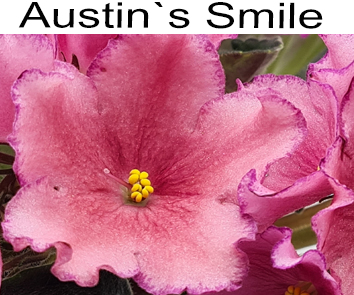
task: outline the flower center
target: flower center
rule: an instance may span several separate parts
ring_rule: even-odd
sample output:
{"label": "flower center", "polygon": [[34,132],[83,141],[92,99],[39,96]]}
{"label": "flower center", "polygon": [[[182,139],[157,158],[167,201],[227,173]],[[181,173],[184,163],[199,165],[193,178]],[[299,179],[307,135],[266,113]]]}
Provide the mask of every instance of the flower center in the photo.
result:
{"label": "flower center", "polygon": [[130,175],[128,181],[131,186],[132,186],[130,196],[131,200],[137,203],[140,203],[141,201],[146,199],[154,190],[149,179],[148,178],[149,174],[147,172],[143,171],[141,173],[138,169],[134,169],[130,171]]}
{"label": "flower center", "polygon": [[311,283],[307,282],[299,282],[297,285],[293,286],[289,286],[285,292],[284,295],[313,295],[317,294],[317,292],[313,285]]}
{"label": "flower center", "polygon": [[144,171],[140,172],[137,168],[130,171],[130,175],[128,179],[128,183],[119,178],[118,178],[111,174],[110,169],[106,168],[102,170],[106,175],[118,182],[123,188],[123,193],[127,201],[135,203],[139,203],[148,198],[149,195],[154,192],[154,188],[151,186],[151,182],[148,178],[149,174]]}

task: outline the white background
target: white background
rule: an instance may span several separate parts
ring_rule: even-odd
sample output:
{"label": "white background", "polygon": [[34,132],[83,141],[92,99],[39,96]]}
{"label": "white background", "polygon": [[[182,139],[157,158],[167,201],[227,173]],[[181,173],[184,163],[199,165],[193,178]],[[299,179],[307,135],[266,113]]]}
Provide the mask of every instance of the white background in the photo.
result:
{"label": "white background", "polygon": [[[351,13],[350,3],[339,0],[335,2],[329,1],[306,0],[282,1],[265,0],[259,1],[237,0],[220,1],[231,5],[234,10],[229,10],[224,6],[218,6],[215,10],[228,14],[234,18],[234,23],[231,27],[224,29],[216,29],[208,25],[207,20],[209,19],[218,24],[228,24],[228,19],[214,16],[208,10],[208,6],[219,1],[215,0],[180,0],[176,1],[168,0],[161,0],[162,7],[158,7],[153,0],[122,0],[122,6],[118,8],[117,1],[112,2],[99,0],[89,1],[65,1],[41,0],[37,1],[51,27],[46,29],[41,20],[28,20],[24,28],[19,27],[32,2],[28,0],[16,0],[14,1],[2,1],[0,12],[0,33],[111,33],[162,33],[183,34],[188,33],[243,34],[250,33],[291,34],[338,33],[353,33],[354,29]],[[254,28],[253,14],[247,14],[245,28],[241,29],[239,25],[239,16],[240,10],[254,9],[258,11],[265,9],[271,9],[274,15],[274,29],[268,29],[268,14],[262,13],[260,19],[260,25],[258,29]],[[299,17],[302,11],[309,9],[314,9],[320,12],[322,16],[321,25],[316,29],[306,29],[299,24]],[[178,29],[171,27],[169,23],[172,20],[169,12],[174,9],[184,9],[188,11],[187,17],[191,23],[186,28]],[[82,19],[79,14],[81,9],[93,8],[100,13],[94,17],[99,18],[99,25],[95,28],[83,28],[78,22],[83,21],[87,24],[92,24],[92,21]],[[134,16],[132,29],[127,27],[127,15],[128,9],[137,9],[137,7],[148,11],[149,17],[148,28],[143,27],[142,14],[137,12]],[[74,9],[74,28],[55,28],[53,21],[55,8],[59,10],[59,24],[66,24],[69,19],[69,9]],[[108,2],[114,11],[110,13],[111,17],[111,23],[115,28],[105,28],[105,14],[102,10]],[[295,6],[295,29],[289,28],[289,5],[292,1]],[[283,29],[279,28],[279,9],[284,10],[285,23]],[[117,9],[122,9],[122,28],[117,28]],[[319,21],[309,20],[305,22],[312,25]],[[30,16],[38,16],[35,9]],[[175,24],[181,25],[181,21],[174,20]],[[284,7],[280,7],[280,3],[284,3]],[[310,13],[306,16],[315,16]]]}

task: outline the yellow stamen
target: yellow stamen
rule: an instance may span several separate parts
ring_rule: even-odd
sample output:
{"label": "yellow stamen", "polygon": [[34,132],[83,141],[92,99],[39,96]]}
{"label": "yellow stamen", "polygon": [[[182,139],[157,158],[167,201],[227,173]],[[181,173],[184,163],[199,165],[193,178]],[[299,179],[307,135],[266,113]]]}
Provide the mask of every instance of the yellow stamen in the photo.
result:
{"label": "yellow stamen", "polygon": [[147,179],[149,175],[148,173],[143,171],[143,172],[140,173],[140,179]]}
{"label": "yellow stamen", "polygon": [[140,203],[142,200],[142,195],[140,192],[139,195],[135,198],[135,202]]}
{"label": "yellow stamen", "polygon": [[142,190],[142,186],[140,184],[136,183],[137,184],[134,184],[131,190],[133,192],[139,191],[140,193]]}
{"label": "yellow stamen", "polygon": [[142,191],[142,195],[144,199],[148,197],[149,195],[149,193],[147,189],[145,187]]}
{"label": "yellow stamen", "polygon": [[154,188],[151,186],[145,186],[145,188],[149,193],[153,193],[154,192]]}
{"label": "yellow stamen", "polygon": [[146,186],[150,186],[151,184],[151,182],[147,179],[141,179],[140,181],[141,185]]}
{"label": "yellow stamen", "polygon": [[131,198],[134,199],[138,196],[143,194],[139,193],[141,192],[134,192],[131,194]]}
{"label": "yellow stamen", "polygon": [[143,200],[145,200],[150,194],[154,192],[154,188],[151,185],[151,183],[149,179],[147,179],[149,175],[147,172],[143,171],[141,173],[138,169],[134,169],[130,171],[130,175],[128,179],[128,182],[132,185],[130,197],[131,197],[132,201],[139,203]]}
{"label": "yellow stamen", "polygon": [[134,185],[139,179],[139,175],[137,174],[131,174],[128,180],[128,182],[132,185]]}
{"label": "yellow stamen", "polygon": [[[284,295],[308,295],[312,294],[312,291],[310,292],[308,287],[310,287],[314,288],[312,284],[307,282],[301,282],[295,286],[289,286],[285,292]],[[304,289],[306,290],[302,290],[302,288]]]}
{"label": "yellow stamen", "polygon": [[136,174],[140,175],[140,171],[138,169],[134,169],[130,171],[130,176],[132,174]]}

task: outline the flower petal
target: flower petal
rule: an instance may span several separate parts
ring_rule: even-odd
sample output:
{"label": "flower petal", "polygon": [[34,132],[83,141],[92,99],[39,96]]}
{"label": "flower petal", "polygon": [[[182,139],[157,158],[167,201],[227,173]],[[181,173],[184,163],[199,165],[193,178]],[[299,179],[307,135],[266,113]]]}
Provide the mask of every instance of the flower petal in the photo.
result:
{"label": "flower petal", "polygon": [[353,160],[354,152],[354,123],[353,119],[354,105],[354,84],[351,85],[342,101],[339,125],[341,135],[337,139],[330,149],[324,161],[321,166],[324,171],[331,176],[339,181],[340,183],[345,185],[354,190],[354,181],[353,170],[354,164]]}
{"label": "flower petal", "polygon": [[259,232],[263,231],[278,219],[287,214],[310,205],[322,199],[332,193],[333,189],[329,183],[328,178],[322,171],[313,172],[313,173],[296,181],[292,186],[280,191],[272,191],[262,185],[257,179],[255,170],[251,170],[242,180],[239,186],[238,195],[239,203],[243,213],[252,216],[257,223]]}
{"label": "flower petal", "polygon": [[[100,124],[96,90],[87,77],[78,73],[76,69],[68,64],[61,63],[61,72],[52,72],[48,74],[36,70],[26,71],[13,87],[13,99],[18,111],[13,133],[9,139],[17,154],[14,166],[16,172],[22,185],[36,180],[44,176],[55,175],[59,183],[53,185],[60,185],[61,181],[69,176],[75,177],[70,181],[83,184],[92,182],[88,179],[87,170],[92,171],[88,164],[100,166],[96,161],[98,157],[94,156],[99,149],[97,145],[99,136],[98,132]],[[43,135],[43,127],[46,129]],[[95,138],[97,142],[93,143]],[[67,74],[63,74],[65,70]]]}
{"label": "flower petal", "polygon": [[331,295],[335,294],[340,295],[342,294],[338,285],[338,284],[331,275],[327,272],[327,268],[324,256],[319,251],[313,250],[307,251],[303,256],[299,257],[294,248],[291,242],[291,235],[289,229],[288,234],[285,234],[283,240],[276,244],[272,252],[273,267],[284,270],[299,281],[311,282],[315,287],[318,294]]}
{"label": "flower petal", "polygon": [[278,95],[291,102],[295,107],[300,109],[306,119],[308,132],[306,138],[297,149],[287,157],[280,159],[269,165],[266,174],[262,180],[262,184],[272,190],[281,190],[291,185],[301,177],[306,177],[316,171],[322,158],[326,155],[326,150],[334,142],[336,134],[337,102],[332,90],[328,85],[324,85],[317,82],[311,81],[307,83],[299,78],[291,76],[283,76],[266,75],[256,77],[253,82],[246,85],[246,89],[260,95],[264,92],[275,91]]}
{"label": "flower petal", "polygon": [[309,67],[308,76],[309,80],[318,81],[322,83],[330,85],[333,88],[338,101],[339,105],[341,104],[343,99],[351,85],[354,74],[354,62],[345,67],[340,69],[327,68],[316,71],[312,70],[311,66]]}
{"label": "flower petal", "polygon": [[343,68],[349,65],[354,59],[353,47],[354,45],[354,36],[351,34],[329,34],[325,35],[320,35],[320,36],[324,42],[328,49],[328,53],[320,61],[312,65],[314,66],[313,70],[317,70],[327,68],[338,69]]}
{"label": "flower petal", "polygon": [[241,238],[252,238],[255,229],[251,220],[242,217],[234,203],[225,201],[225,197],[215,201],[192,198],[186,202],[175,201],[172,197],[167,196],[153,199],[146,207],[127,206],[122,204],[115,192],[88,192],[81,194],[73,190],[54,190],[47,179],[41,179],[32,185],[28,185],[21,189],[6,208],[6,219],[2,224],[5,238],[13,244],[17,251],[29,245],[38,252],[53,246],[58,249],[58,260],[51,271],[62,280],[74,280],[82,286],[91,286],[97,283],[99,268],[108,270],[122,277],[133,277],[146,290],[155,294],[178,294],[185,289],[192,294],[227,289],[232,290],[239,287],[246,271],[246,259],[243,253],[235,248],[234,243]]}
{"label": "flower petal", "polygon": [[235,291],[231,292],[209,293],[210,295],[214,294],[223,295],[243,295],[284,294],[288,287],[292,285],[297,285],[300,281],[312,283],[316,288],[318,294],[329,295],[341,295],[339,287],[333,278],[327,273],[324,258],[318,251],[308,251],[301,257],[299,257],[291,243],[291,230],[287,228],[277,228],[273,226],[269,228],[261,234],[258,234],[254,241],[239,241],[239,247],[248,255],[250,266],[248,276],[244,279],[242,287]]}
{"label": "flower petal", "polygon": [[115,40],[111,40],[107,48],[103,50],[88,71],[88,75],[92,78],[98,90],[100,102],[103,108],[101,119],[107,124],[106,133],[107,138],[114,138],[107,148],[120,154],[119,162],[107,167],[118,175],[124,175],[138,166],[148,171],[150,175],[156,175],[166,167],[176,157],[175,153],[176,147],[189,145],[184,141],[194,129],[197,122],[199,110],[205,102],[223,95],[225,82],[222,68],[215,49],[205,36],[179,35],[132,35],[124,35]]}
{"label": "flower petal", "polygon": [[[291,152],[302,140],[306,131],[302,114],[289,103],[274,95],[266,96],[259,99],[248,92],[237,92],[226,96],[222,99],[212,101],[204,106],[201,112],[197,127],[190,140],[190,152],[181,157],[174,158],[173,165],[160,176],[164,179],[158,180],[160,184],[159,191],[168,191],[179,196],[181,191],[188,191],[197,195],[212,196],[219,191],[221,187],[224,189],[235,190],[243,175],[252,168],[262,171],[268,163]],[[178,183],[179,179],[183,179],[183,183]]]}
{"label": "flower petal", "polygon": [[73,63],[74,54],[77,57],[79,68],[82,73],[86,73],[89,66],[99,52],[107,46],[109,40],[114,38],[118,35],[110,34],[58,34],[57,37],[58,50],[59,58],[64,60],[70,63]]}
{"label": "flower petal", "polygon": [[312,224],[318,239],[318,248],[324,255],[332,275],[341,285],[342,291],[344,295],[352,294],[352,284],[354,279],[353,264],[354,250],[352,246],[354,241],[352,233],[354,202],[354,195],[353,191],[333,180],[330,180],[334,190],[334,200],[330,207],[322,210],[312,218]]}
{"label": "flower petal", "polygon": [[0,116],[1,120],[0,125],[0,142],[7,142],[7,136],[11,133],[15,112],[15,108],[11,100],[10,90],[13,83],[24,70],[32,68],[37,68],[46,71],[50,71],[53,66],[54,54],[52,45],[45,36],[37,35],[0,35],[0,91],[1,99]]}

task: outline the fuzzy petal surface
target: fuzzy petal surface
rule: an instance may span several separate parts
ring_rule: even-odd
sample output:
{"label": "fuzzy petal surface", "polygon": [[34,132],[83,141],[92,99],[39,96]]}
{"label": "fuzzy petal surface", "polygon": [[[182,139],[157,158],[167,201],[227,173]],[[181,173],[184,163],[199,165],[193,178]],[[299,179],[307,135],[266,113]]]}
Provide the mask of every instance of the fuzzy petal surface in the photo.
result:
{"label": "fuzzy petal surface", "polygon": [[331,148],[330,148],[325,160],[321,165],[322,169],[329,175],[338,180],[342,184],[354,190],[354,177],[353,173],[354,169],[354,163],[353,159],[354,155],[354,122],[353,118],[354,108],[354,85],[352,84],[342,102],[340,116],[339,127],[341,136],[339,136]]}
{"label": "fuzzy petal surface", "polygon": [[312,225],[317,235],[318,241],[318,250],[322,252],[326,258],[330,271],[334,278],[341,284],[341,288],[344,295],[352,294],[352,289],[354,277],[353,267],[354,255],[353,242],[354,244],[353,233],[354,229],[353,224],[354,196],[354,192],[343,185],[334,180],[330,180],[334,190],[334,199],[330,207],[320,211],[319,213],[312,218]]}
{"label": "fuzzy petal surface", "polygon": [[338,138],[329,151],[327,157],[321,166],[322,170],[332,177],[331,184],[334,190],[334,198],[331,206],[319,212],[312,220],[313,226],[318,238],[318,249],[324,253],[332,274],[341,284],[344,295],[348,295],[352,293],[353,272],[352,267],[354,257],[352,231],[353,233],[353,225],[354,195],[353,191],[354,185],[353,171],[354,167],[353,160],[353,144],[354,136],[353,121],[352,117],[354,105],[353,100],[353,85],[351,85],[346,95],[343,99],[341,109],[340,124],[342,136]]}
{"label": "fuzzy petal surface", "polygon": [[178,171],[181,176],[185,173],[196,176],[189,185],[192,188],[196,187],[198,191],[204,191],[205,187],[204,183],[197,180],[208,179],[208,183],[217,191],[222,187],[226,186],[231,190],[235,190],[242,177],[250,167],[262,172],[268,164],[275,159],[286,155],[292,151],[300,144],[306,133],[305,123],[301,113],[289,103],[274,95],[265,96],[258,98],[249,93],[239,93],[227,94],[224,99],[213,101],[203,107],[196,130],[193,135],[193,142],[198,146],[193,146],[193,152],[180,162],[184,167],[186,161],[190,161],[194,158],[198,160],[197,170]]}
{"label": "fuzzy petal surface", "polygon": [[240,241],[239,246],[247,255],[249,259],[249,271],[248,275],[245,279],[241,288],[232,292],[227,292],[213,293],[225,295],[229,294],[236,295],[243,295],[284,294],[288,287],[296,285],[300,282],[305,282],[312,283],[320,295],[341,295],[339,287],[333,278],[327,273],[325,261],[323,255],[316,251],[312,250],[307,252],[301,257],[298,256],[291,242],[291,230],[287,228],[277,228],[273,226],[268,228],[265,232],[257,235],[255,241]]}
{"label": "fuzzy petal surface", "polygon": [[327,175],[321,171],[314,172],[311,174],[298,180],[291,186],[280,191],[273,191],[263,186],[257,178],[255,169],[245,175],[240,184],[238,190],[238,195],[239,203],[243,213],[250,215],[257,223],[259,232],[263,232],[266,228],[272,224],[278,219],[287,214],[310,205],[324,198],[333,192],[333,189],[329,182]]}
{"label": "fuzzy petal surface", "polygon": [[316,63],[309,65],[308,76],[311,79],[326,83],[333,87],[337,96],[339,102],[341,102],[348,89],[354,75],[354,54],[352,49],[354,45],[354,35],[320,35],[328,48],[328,52],[321,60]]}
{"label": "fuzzy petal surface", "polygon": [[353,50],[354,44],[354,35],[350,34],[328,34],[326,35],[320,35],[320,36],[324,42],[328,49],[327,53],[320,61],[313,65],[313,70],[325,69],[326,68],[338,69],[343,68],[347,66],[354,61],[354,54]]}
{"label": "fuzzy petal surface", "polygon": [[260,233],[280,217],[296,210],[315,203],[333,192],[326,175],[322,171],[317,171],[322,158],[326,155],[327,148],[331,146],[335,139],[337,119],[337,103],[331,88],[326,85],[311,81],[307,83],[299,78],[288,76],[263,75],[255,78],[254,82],[247,84],[241,91],[248,91],[260,96],[268,92],[276,94],[288,100],[301,110],[307,122],[308,133],[305,139],[295,151],[287,156],[269,164],[263,175],[256,175],[256,171],[250,171],[243,179],[239,186],[238,196],[243,212],[250,215],[257,221]]}
{"label": "fuzzy petal surface", "polygon": [[[236,198],[237,185],[243,174],[253,168],[262,169],[276,158],[284,156],[298,146],[306,133],[305,122],[301,112],[288,102],[274,94],[257,97],[245,92],[224,96],[224,78],[215,48],[205,36],[175,35],[124,36],[112,41],[99,55],[88,71],[88,76],[81,74],[71,64],[55,62],[55,72],[46,73],[36,70],[26,71],[13,87],[13,97],[18,113],[11,141],[17,155],[14,167],[23,187],[7,207],[6,219],[2,224],[5,238],[18,250],[28,245],[40,252],[54,245],[59,252],[52,272],[62,280],[74,280],[80,285],[91,286],[97,283],[99,268],[106,269],[122,277],[132,277],[146,290],[155,294],[179,293],[186,289],[191,295],[208,291],[233,290],[239,287],[246,271],[245,255],[234,246],[239,239],[253,239],[256,228],[252,220],[240,213]],[[126,193],[120,184],[127,180],[131,169],[146,170],[155,190],[144,207],[126,204]],[[142,40],[146,46],[140,50]],[[107,168],[113,177],[106,174]]]}
{"label": "fuzzy petal surface", "polygon": [[267,171],[262,180],[263,185],[270,189],[277,191],[290,186],[299,179],[307,176],[316,171],[322,158],[326,155],[326,150],[334,142],[336,134],[337,112],[337,103],[335,95],[330,87],[313,81],[307,83],[299,78],[291,76],[283,76],[266,75],[256,77],[253,82],[246,85],[246,90],[251,91],[259,95],[267,92],[274,91],[280,96],[291,102],[296,107],[300,109],[306,120],[308,132],[306,138],[297,149],[287,157],[280,159],[269,165]]}
{"label": "fuzzy petal surface", "polygon": [[317,71],[313,71],[311,66],[309,67],[308,76],[309,80],[318,81],[329,85],[333,88],[339,104],[340,105],[346,94],[351,85],[354,74],[354,63],[352,62],[347,66],[343,68],[339,69],[329,68],[321,69]]}
{"label": "fuzzy petal surface", "polygon": [[[13,98],[18,112],[13,134],[8,139],[17,152],[17,156],[14,164],[21,186],[32,182],[44,176],[57,175],[60,180],[58,185],[68,176],[73,176],[71,182],[86,185],[91,182],[87,173],[92,169],[88,164],[98,165],[95,161],[95,154],[99,148],[99,140],[100,136],[97,131],[100,125],[97,98],[94,86],[88,78],[81,74],[74,75],[75,68],[68,64],[62,63],[62,72],[66,70],[67,75],[57,72],[46,74],[38,70],[32,70],[24,73],[13,87]],[[44,137],[40,126],[48,128]],[[34,116],[34,112],[39,114]]]}
{"label": "fuzzy petal surface", "polygon": [[185,288],[192,294],[213,290],[232,289],[239,287],[245,274],[247,261],[244,254],[234,248],[234,242],[241,238],[251,238],[253,227],[251,221],[241,218],[238,208],[234,203],[228,202],[223,198],[212,202],[208,200],[181,202],[170,197],[171,201],[159,195],[145,207],[125,206],[117,196],[117,192],[87,192],[83,194],[64,188],[57,191],[51,187],[47,180],[43,179],[22,189],[7,210],[7,218],[3,224],[4,234],[17,251],[28,245],[37,251],[43,251],[52,245],[59,249],[58,260],[51,271],[62,280],[74,280],[82,286],[91,286],[97,283],[99,268],[106,269],[122,277],[133,277],[146,290],[155,294],[181,293]]}
{"label": "fuzzy petal surface", "polygon": [[[110,142],[104,142],[113,153],[107,155],[107,166],[117,177],[123,177],[138,165],[142,169],[148,169],[150,175],[156,175],[165,170],[175,162],[186,156],[187,147],[186,137],[195,129],[200,109],[207,101],[222,96],[224,91],[224,80],[223,71],[215,49],[206,36],[180,35],[121,35],[116,40],[111,40],[108,47],[101,52],[88,71],[88,76],[92,78],[98,90],[100,103],[102,107],[102,119],[107,123],[106,138],[115,138]],[[119,154],[119,165],[114,164]],[[180,151],[176,151],[176,147],[181,147]]]}
{"label": "fuzzy petal surface", "polygon": [[[109,40],[117,37],[117,35],[111,34],[59,34],[56,36],[57,40],[58,52],[59,58],[67,62],[72,63],[76,63],[74,55],[76,56],[78,63],[79,68],[82,73],[86,73],[87,69],[99,52],[107,46]],[[140,45],[144,48],[144,43]]]}
{"label": "fuzzy petal surface", "polygon": [[49,40],[45,36],[37,35],[1,35],[0,38],[0,100],[0,116],[1,120],[0,125],[0,142],[7,142],[7,136],[11,133],[15,112],[15,108],[11,99],[11,93],[10,95],[11,86],[24,70],[32,68],[37,68],[46,71],[52,70],[53,66],[54,55],[53,48]]}

